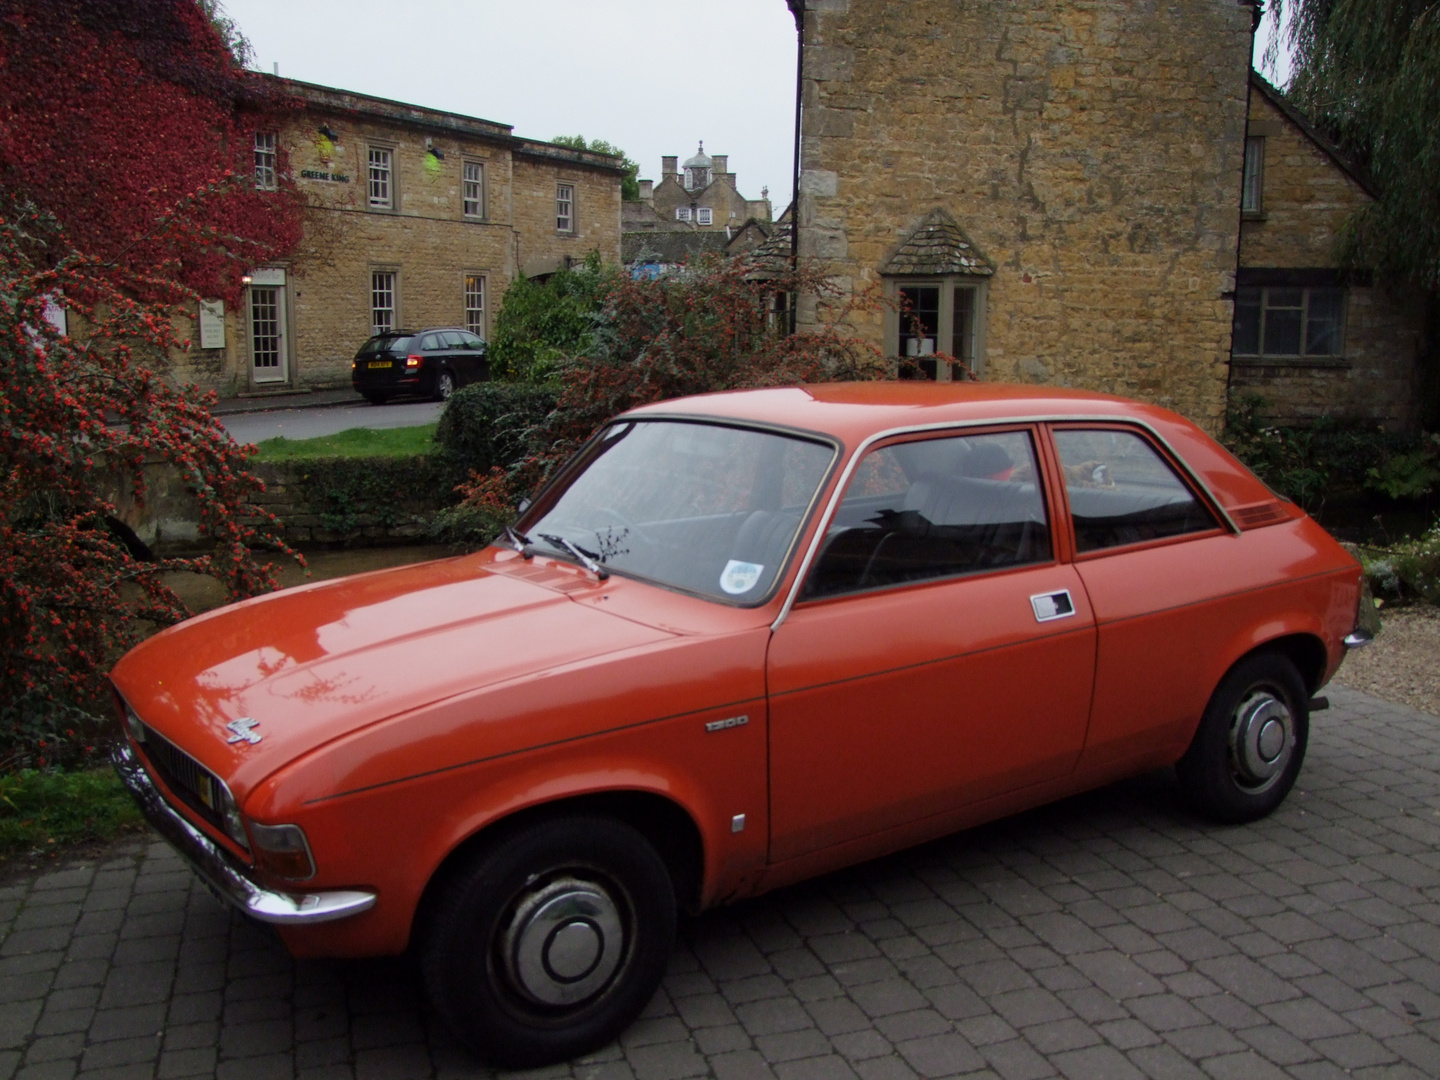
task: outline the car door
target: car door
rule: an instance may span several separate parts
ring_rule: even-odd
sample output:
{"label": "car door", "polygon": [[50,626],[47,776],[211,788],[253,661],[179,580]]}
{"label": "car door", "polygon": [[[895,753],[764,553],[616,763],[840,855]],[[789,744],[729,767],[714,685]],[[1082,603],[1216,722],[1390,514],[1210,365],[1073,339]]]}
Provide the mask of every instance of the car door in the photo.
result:
{"label": "car door", "polygon": [[1236,537],[1223,527],[1198,490],[1147,432],[1119,424],[1056,425],[1052,431],[1072,522],[1075,566],[1097,615],[1096,688],[1083,764],[1110,771],[1173,759],[1182,751],[1214,687],[1215,676],[1206,660],[1215,643],[1229,641],[1247,609],[1246,594],[1236,573]]}
{"label": "car door", "polygon": [[782,861],[915,822],[1072,771],[1084,741],[1095,649],[1092,613],[1074,568],[1056,559],[1034,431],[1022,429],[899,440],[869,452],[854,471],[797,603],[774,634],[768,659],[771,738],[772,861]]}
{"label": "car door", "polygon": [[489,378],[486,341],[471,333],[462,331],[459,334],[467,368],[465,376],[465,382],[482,381]]}

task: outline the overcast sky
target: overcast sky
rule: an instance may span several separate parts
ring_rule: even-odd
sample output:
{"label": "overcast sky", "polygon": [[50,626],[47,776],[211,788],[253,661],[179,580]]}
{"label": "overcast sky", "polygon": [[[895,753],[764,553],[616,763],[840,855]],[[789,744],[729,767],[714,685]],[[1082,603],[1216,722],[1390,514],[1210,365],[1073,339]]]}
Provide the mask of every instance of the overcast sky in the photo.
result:
{"label": "overcast sky", "polygon": [[[795,25],[783,0],[365,0],[224,0],[224,7],[254,46],[256,67],[293,78],[506,123],[520,136],[546,140],[571,133],[611,141],[640,164],[640,177],[659,180],[661,155],[692,156],[702,138],[709,153],[728,154],[742,194],[753,199],[768,185],[777,216],[789,201],[793,147]],[[1267,18],[1257,38],[1256,66],[1272,24]],[[1288,64],[1282,60],[1276,81],[1288,80]]]}
{"label": "overcast sky", "polygon": [[640,177],[659,180],[661,155],[692,156],[703,138],[707,153],[726,153],[742,194],[753,200],[767,184],[777,216],[790,199],[797,34],[785,0],[502,0],[223,0],[224,8],[254,45],[256,68],[283,76],[511,124],[517,135],[544,140],[576,134],[609,140],[640,164]]}

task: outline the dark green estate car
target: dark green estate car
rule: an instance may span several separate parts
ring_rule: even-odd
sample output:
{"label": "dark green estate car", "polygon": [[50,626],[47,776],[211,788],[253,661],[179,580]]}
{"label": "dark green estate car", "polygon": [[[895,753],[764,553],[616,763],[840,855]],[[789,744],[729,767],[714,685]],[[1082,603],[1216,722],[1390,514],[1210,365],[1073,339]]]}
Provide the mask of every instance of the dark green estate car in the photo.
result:
{"label": "dark green estate car", "polygon": [[373,336],[358,351],[352,364],[352,384],[357,391],[374,405],[401,395],[417,395],[444,401],[457,388],[489,377],[486,341],[459,327],[433,327],[417,331],[393,330]]}

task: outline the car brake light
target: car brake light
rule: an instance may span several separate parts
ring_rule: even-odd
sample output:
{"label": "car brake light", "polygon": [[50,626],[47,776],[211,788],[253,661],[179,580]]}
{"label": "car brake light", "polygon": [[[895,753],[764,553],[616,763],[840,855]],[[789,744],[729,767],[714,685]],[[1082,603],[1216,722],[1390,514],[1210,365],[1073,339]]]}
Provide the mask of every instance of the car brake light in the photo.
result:
{"label": "car brake light", "polygon": [[422,361],[422,356],[417,354],[411,354],[406,357],[406,368],[415,368],[419,367]]}

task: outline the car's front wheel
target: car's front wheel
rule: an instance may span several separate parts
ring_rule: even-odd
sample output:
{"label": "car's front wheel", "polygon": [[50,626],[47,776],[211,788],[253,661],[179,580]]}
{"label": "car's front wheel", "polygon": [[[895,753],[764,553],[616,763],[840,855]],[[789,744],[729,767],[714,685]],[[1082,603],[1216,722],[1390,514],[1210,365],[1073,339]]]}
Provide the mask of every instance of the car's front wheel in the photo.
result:
{"label": "car's front wheel", "polygon": [[632,827],[612,818],[567,816],[546,819],[513,833],[483,851],[451,881],[436,907],[422,956],[426,984],[433,1003],[459,1037],[483,1057],[505,1065],[531,1067],[561,1061],[595,1049],[614,1039],[645,1007],[663,976],[673,945],[676,921],[675,891],[666,866],[652,846]]}
{"label": "car's front wheel", "polygon": [[1230,824],[1251,821],[1267,815],[1281,803],[1293,785],[1302,764],[1308,740],[1308,695],[1301,677],[1290,659],[1276,652],[1261,652],[1241,660],[1223,679],[1213,695],[1190,746],[1175,768],[1183,790],[1196,809],[1210,818]]}

